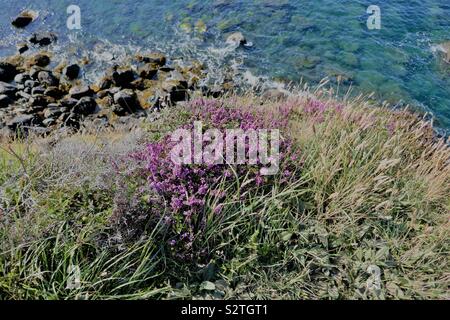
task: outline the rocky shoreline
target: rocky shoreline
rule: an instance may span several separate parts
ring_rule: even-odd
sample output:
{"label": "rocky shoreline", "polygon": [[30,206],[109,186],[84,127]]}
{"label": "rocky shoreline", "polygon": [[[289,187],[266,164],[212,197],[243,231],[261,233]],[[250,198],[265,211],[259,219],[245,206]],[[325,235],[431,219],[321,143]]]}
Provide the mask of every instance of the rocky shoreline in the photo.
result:
{"label": "rocky shoreline", "polygon": [[[92,84],[82,79],[83,66],[90,61],[79,61],[75,63],[68,63],[51,51],[51,45],[57,41],[57,35],[45,32],[33,35],[26,43],[18,44],[18,54],[0,59],[0,136],[14,136],[32,131],[41,134],[47,134],[56,130],[70,130],[111,128],[118,124],[135,125],[141,121],[151,118],[151,114],[163,107],[171,106],[196,96],[219,96],[233,89],[234,85],[231,80],[226,80],[219,87],[209,88],[201,82],[208,74],[202,62],[194,61],[187,65],[172,63],[164,54],[157,52],[140,53],[130,58],[127,64],[114,64]],[[13,21],[13,25],[23,27],[30,22],[31,13],[24,13],[24,17]],[[243,39],[239,37],[238,41],[244,43]],[[55,63],[60,63],[52,67]]]}

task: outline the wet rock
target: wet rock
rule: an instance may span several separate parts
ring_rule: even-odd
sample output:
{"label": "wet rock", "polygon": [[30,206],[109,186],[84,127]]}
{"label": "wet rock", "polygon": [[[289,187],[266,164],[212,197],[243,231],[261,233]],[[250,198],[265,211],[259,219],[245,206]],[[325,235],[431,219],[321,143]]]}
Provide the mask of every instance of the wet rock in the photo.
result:
{"label": "wet rock", "polygon": [[0,97],[0,108],[5,108],[9,106],[9,105],[13,103],[13,100],[8,96],[4,94],[1,94]]}
{"label": "wet rock", "polygon": [[14,27],[19,28],[24,28],[30,24],[34,19],[35,16],[33,12],[27,11],[25,11],[21,13],[15,18],[13,20],[11,23]]}
{"label": "wet rock", "polygon": [[12,64],[7,62],[0,62],[0,81],[7,82],[11,82],[14,78],[19,72],[16,67]]}
{"label": "wet rock", "polygon": [[55,34],[47,32],[44,33],[36,34],[35,34],[29,39],[30,43],[41,46],[41,47],[51,45],[49,44],[53,43],[57,41],[57,38]]}
{"label": "wet rock", "polygon": [[43,53],[39,53],[29,58],[28,61],[29,66],[32,66],[45,67],[50,64],[50,58],[47,54]]}
{"label": "wet rock", "polygon": [[78,102],[73,109],[72,112],[76,114],[83,115],[88,115],[94,113],[96,109],[97,105],[95,101],[92,97],[82,97]]}
{"label": "wet rock", "polygon": [[29,48],[27,44],[26,43],[22,43],[17,45],[17,49],[20,55],[21,54],[22,54],[29,50]]}
{"label": "wet rock", "polygon": [[57,86],[59,83],[59,81],[51,72],[47,71],[40,71],[38,74],[38,79],[40,83],[46,86]]}
{"label": "wet rock", "polygon": [[114,94],[114,103],[119,106],[124,110],[131,113],[135,112],[139,107],[139,105],[136,94],[132,90],[128,89],[126,89]]}
{"label": "wet rock", "polygon": [[112,75],[115,85],[125,88],[130,87],[130,83],[135,79],[134,73],[132,69],[126,69],[120,70],[120,69],[115,71]]}
{"label": "wet rock", "polygon": [[81,70],[80,66],[76,64],[72,64],[68,66],[63,70],[63,74],[70,80],[74,80],[74,79],[78,78],[79,74]]}
{"label": "wet rock", "polygon": [[154,64],[158,66],[163,66],[165,65],[167,61],[166,57],[162,54],[158,53],[150,53],[152,54],[138,55],[137,56],[137,60],[141,62],[143,62],[147,64]]}
{"label": "wet rock", "polygon": [[17,84],[24,84],[26,80],[31,80],[31,76],[30,78],[29,74],[24,73],[20,73],[15,76],[14,81]]}
{"label": "wet rock", "polygon": [[236,32],[231,34],[227,37],[226,44],[234,45],[238,46],[247,44],[247,41],[244,35],[240,32]]}
{"label": "wet rock", "polygon": [[80,85],[82,86],[78,86],[72,87],[69,91],[70,98],[79,99],[83,97],[87,97],[92,96],[94,92],[93,92],[89,86],[85,85]]}

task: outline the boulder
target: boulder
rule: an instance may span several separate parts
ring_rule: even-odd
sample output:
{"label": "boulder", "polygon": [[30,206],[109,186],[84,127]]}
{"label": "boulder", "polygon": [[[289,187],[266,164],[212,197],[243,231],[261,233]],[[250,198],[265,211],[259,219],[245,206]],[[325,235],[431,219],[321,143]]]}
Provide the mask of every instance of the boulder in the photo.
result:
{"label": "boulder", "polygon": [[125,88],[130,87],[131,82],[133,82],[135,78],[135,77],[134,73],[132,69],[120,69],[113,72],[112,77],[114,82],[117,86]]}
{"label": "boulder", "polygon": [[89,86],[85,85],[80,85],[82,86],[77,86],[73,87],[69,90],[69,94],[71,98],[76,99],[80,99],[83,97],[88,97],[92,96],[94,92],[93,92]]}
{"label": "boulder", "polygon": [[42,46],[40,47],[51,45],[49,44],[53,43],[57,41],[57,38],[55,34],[47,32],[43,32],[45,33],[35,34],[33,34],[31,38],[29,40],[31,44]]}
{"label": "boulder", "polygon": [[14,78],[14,82],[17,84],[24,84],[27,80],[31,80],[31,76],[30,78],[29,74],[23,73],[18,73]]}
{"label": "boulder", "polygon": [[29,126],[33,125],[36,121],[36,119],[34,115],[20,115],[15,117],[7,123],[8,128],[12,130],[16,130],[20,128],[25,126]]}
{"label": "boulder", "polygon": [[20,55],[21,54],[22,54],[29,50],[29,48],[27,44],[25,43],[21,43],[17,45],[17,49]]}
{"label": "boulder", "polygon": [[45,67],[50,64],[50,58],[47,54],[43,53],[39,53],[33,56],[28,59],[28,65],[31,66]]}
{"label": "boulder", "polygon": [[19,72],[16,67],[12,64],[7,62],[0,62],[0,81],[5,82],[11,82],[14,78]]}
{"label": "boulder", "polygon": [[161,67],[165,65],[167,61],[166,57],[162,54],[158,53],[152,53],[148,54],[142,55],[137,55],[137,60],[141,62],[143,62],[147,64],[154,64]]}
{"label": "boulder", "polygon": [[51,72],[47,71],[40,71],[38,74],[38,79],[40,83],[48,87],[51,86],[57,86],[59,85],[59,81]]}
{"label": "boulder", "polygon": [[6,83],[4,82],[0,82],[0,94],[3,94],[8,96],[11,98],[13,98],[14,97],[16,92],[17,92],[17,87],[11,84]]}
{"label": "boulder", "polygon": [[34,19],[35,18],[35,14],[33,12],[27,11],[25,11],[21,13],[15,18],[13,20],[11,23],[14,27],[19,28],[24,28],[30,24]]}
{"label": "boulder", "polygon": [[0,97],[0,108],[5,108],[9,106],[9,105],[13,103],[13,100],[8,96],[4,94],[1,94]]}
{"label": "boulder", "polygon": [[139,103],[136,96],[135,92],[129,89],[126,89],[114,94],[114,103],[119,106],[124,110],[131,113],[135,112],[139,107]]}
{"label": "boulder", "polygon": [[97,105],[95,100],[91,97],[82,97],[75,106],[72,111],[73,113],[81,115],[88,115],[94,113],[96,110]]}
{"label": "boulder", "polygon": [[63,70],[63,74],[70,80],[74,80],[74,79],[78,78],[79,74],[81,70],[80,66],[76,64],[72,64],[68,66]]}
{"label": "boulder", "polygon": [[158,67],[153,64],[145,64],[145,65],[140,68],[139,68],[138,72],[140,77],[144,79],[152,79],[156,76],[158,71]]}

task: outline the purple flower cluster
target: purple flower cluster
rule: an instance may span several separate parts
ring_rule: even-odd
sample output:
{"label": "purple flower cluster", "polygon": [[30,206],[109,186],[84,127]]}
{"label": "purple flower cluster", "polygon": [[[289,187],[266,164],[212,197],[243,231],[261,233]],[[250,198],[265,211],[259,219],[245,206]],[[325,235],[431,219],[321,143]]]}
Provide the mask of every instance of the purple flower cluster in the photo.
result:
{"label": "purple flower cluster", "polygon": [[[195,239],[202,235],[206,222],[207,213],[212,212],[217,215],[223,213],[225,194],[217,186],[231,182],[238,176],[253,179],[254,184],[247,184],[247,188],[259,188],[270,187],[269,182],[276,178],[283,183],[287,183],[293,174],[292,166],[283,164],[277,177],[261,176],[258,166],[242,165],[236,165],[231,168],[228,164],[214,164],[176,165],[171,161],[170,152],[174,144],[169,135],[156,142],[148,143],[144,149],[130,155],[129,159],[137,164],[138,169],[128,173],[128,180],[139,181],[145,181],[144,185],[138,185],[136,189],[140,197],[145,199],[148,208],[158,208],[157,212],[149,209],[148,215],[163,218],[168,231],[167,241],[175,255],[183,259],[191,259],[205,253],[195,249]],[[267,113],[252,111],[248,108],[232,108],[225,106],[223,102],[216,100],[199,99],[191,102],[188,106],[191,118],[184,128],[193,127],[193,122],[200,120],[204,123],[206,127],[211,126],[220,130],[240,128],[244,130],[251,129],[282,129],[287,127],[291,107],[282,107],[278,110]],[[298,155],[294,152],[292,144],[288,139],[282,139],[280,146],[280,159],[290,161],[298,161]],[[216,203],[212,208],[208,203]],[[137,175],[135,180],[132,175]],[[228,105],[234,102],[228,101]]]}
{"label": "purple flower cluster", "polygon": [[311,115],[314,117],[314,121],[318,123],[320,123],[324,121],[326,112],[331,111],[329,110],[334,111],[338,114],[341,114],[343,110],[343,106],[342,104],[338,104],[332,103],[328,104],[316,99],[309,99],[305,105],[304,106],[303,110],[306,114]]}

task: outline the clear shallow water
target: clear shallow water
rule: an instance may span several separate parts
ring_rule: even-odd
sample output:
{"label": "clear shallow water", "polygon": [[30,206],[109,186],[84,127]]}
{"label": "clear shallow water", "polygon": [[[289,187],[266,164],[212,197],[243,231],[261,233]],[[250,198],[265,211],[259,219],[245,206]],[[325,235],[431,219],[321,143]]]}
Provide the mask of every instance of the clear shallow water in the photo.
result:
{"label": "clear shallow water", "polygon": [[[400,100],[417,105],[423,110],[432,112],[441,128],[450,129],[450,67],[442,64],[432,51],[433,45],[450,39],[450,2],[446,0],[380,0],[376,1],[340,0],[303,1],[299,0],[170,0],[148,0],[144,1],[126,0],[0,0],[0,56],[12,53],[17,42],[36,30],[51,30],[58,34],[62,50],[78,53],[99,45],[99,40],[106,40],[116,46],[101,44],[103,51],[113,51],[117,54],[123,54],[135,47],[150,50],[159,49],[173,56],[190,56],[206,60],[219,79],[221,74],[218,70],[234,69],[248,70],[252,74],[280,80],[298,82],[302,79],[316,84],[322,77],[340,74],[353,83],[354,92],[376,92],[380,98],[395,102]],[[39,19],[24,31],[18,31],[10,26],[10,19],[25,8],[39,11]],[[66,28],[66,7],[71,4],[80,5],[83,31],[71,31]],[[241,30],[254,46],[232,50],[225,45],[226,34]],[[382,21],[382,30],[368,30],[366,9],[372,3],[381,7]]]}

